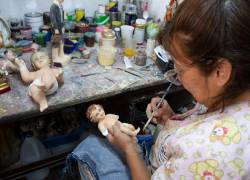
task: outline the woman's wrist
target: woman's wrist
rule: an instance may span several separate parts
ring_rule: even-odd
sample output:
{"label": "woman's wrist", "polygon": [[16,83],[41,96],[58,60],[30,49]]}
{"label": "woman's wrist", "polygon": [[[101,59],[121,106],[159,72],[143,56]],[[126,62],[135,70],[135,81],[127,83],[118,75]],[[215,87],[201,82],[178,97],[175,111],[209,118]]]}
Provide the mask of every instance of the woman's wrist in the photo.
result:
{"label": "woman's wrist", "polygon": [[125,155],[128,156],[134,153],[138,153],[137,152],[136,144],[132,143],[129,143],[126,147],[124,151]]}

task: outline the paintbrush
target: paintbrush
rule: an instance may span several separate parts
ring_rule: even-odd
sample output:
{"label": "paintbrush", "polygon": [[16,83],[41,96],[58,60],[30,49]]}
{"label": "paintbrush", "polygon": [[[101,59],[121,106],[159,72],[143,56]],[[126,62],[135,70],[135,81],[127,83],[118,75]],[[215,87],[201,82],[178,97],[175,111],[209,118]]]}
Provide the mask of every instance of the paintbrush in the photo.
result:
{"label": "paintbrush", "polygon": [[169,92],[171,87],[172,87],[173,83],[170,82],[169,86],[168,87],[164,93],[160,100],[157,104],[156,107],[153,108],[153,111],[151,117],[149,118],[144,126],[142,131],[144,131],[149,124],[153,118],[154,117],[154,113],[158,110],[166,96]]}

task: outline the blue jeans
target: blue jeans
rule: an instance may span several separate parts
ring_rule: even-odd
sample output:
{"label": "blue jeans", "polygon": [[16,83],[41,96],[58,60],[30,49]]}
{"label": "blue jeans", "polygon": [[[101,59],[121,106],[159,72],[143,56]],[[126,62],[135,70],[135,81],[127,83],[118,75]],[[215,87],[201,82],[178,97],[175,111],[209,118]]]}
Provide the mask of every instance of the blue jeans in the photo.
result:
{"label": "blue jeans", "polygon": [[121,153],[110,144],[106,138],[101,138],[94,135],[90,135],[77,146],[71,154],[67,157],[65,170],[67,174],[74,173],[76,172],[75,168],[78,167],[80,174],[81,179],[84,180],[94,179],[95,180],[127,180],[131,179],[129,169],[124,158]]}

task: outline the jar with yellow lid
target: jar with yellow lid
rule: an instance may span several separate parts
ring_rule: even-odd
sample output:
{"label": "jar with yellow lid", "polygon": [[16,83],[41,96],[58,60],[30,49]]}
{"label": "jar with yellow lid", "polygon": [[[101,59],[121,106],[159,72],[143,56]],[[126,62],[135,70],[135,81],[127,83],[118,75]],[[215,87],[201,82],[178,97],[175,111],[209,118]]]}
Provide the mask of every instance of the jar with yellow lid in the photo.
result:
{"label": "jar with yellow lid", "polygon": [[112,21],[112,27],[113,29],[117,27],[119,27],[123,24],[122,23],[121,21]]}
{"label": "jar with yellow lid", "polygon": [[102,32],[102,40],[101,42],[102,46],[115,46],[115,42],[116,38],[115,33],[113,30],[109,29]]}

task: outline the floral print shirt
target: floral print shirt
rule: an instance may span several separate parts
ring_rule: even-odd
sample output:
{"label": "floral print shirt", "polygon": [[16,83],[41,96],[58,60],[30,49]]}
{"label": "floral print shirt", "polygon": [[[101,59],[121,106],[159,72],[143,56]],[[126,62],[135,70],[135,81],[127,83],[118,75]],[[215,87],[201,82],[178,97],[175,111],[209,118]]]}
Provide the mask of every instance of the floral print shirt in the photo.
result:
{"label": "floral print shirt", "polygon": [[218,180],[222,179],[226,180],[231,179],[250,179],[250,101],[233,105],[225,108],[223,112],[219,111],[202,115],[192,115],[186,119],[175,128],[164,128],[160,133],[153,148],[151,161],[153,170],[155,170],[151,178],[153,180],[165,180],[169,179],[178,180],[188,180],[192,179],[199,180]]}

